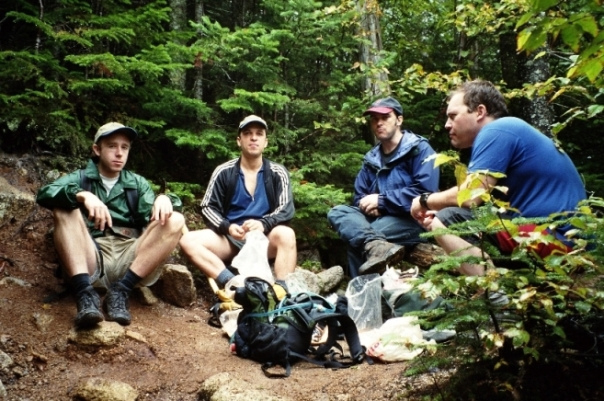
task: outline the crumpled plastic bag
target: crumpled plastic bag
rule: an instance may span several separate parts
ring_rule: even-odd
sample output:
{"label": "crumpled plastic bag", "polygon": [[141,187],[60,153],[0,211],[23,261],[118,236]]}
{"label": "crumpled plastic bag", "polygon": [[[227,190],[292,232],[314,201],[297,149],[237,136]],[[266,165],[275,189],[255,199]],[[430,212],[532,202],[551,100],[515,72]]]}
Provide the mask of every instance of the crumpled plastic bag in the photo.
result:
{"label": "crumpled plastic bag", "polygon": [[272,284],[276,283],[268,261],[267,253],[269,242],[268,238],[259,230],[255,230],[247,233],[245,237],[245,243],[238,254],[237,254],[230,265],[238,269],[240,275],[244,277],[257,277],[265,280]]}
{"label": "crumpled plastic bag", "polygon": [[366,355],[377,361],[386,363],[411,360],[423,352],[427,345],[436,344],[433,340],[427,341],[423,338],[423,334],[419,325],[417,316],[404,316],[387,320],[380,328],[364,334],[360,333],[361,338],[361,342],[367,349]]}
{"label": "crumpled plastic bag", "polygon": [[349,282],[345,294],[348,301],[348,313],[355,323],[359,332],[371,330],[379,328],[382,324],[382,311],[381,306],[382,282],[380,274],[375,273],[373,274],[357,276]]}
{"label": "crumpled plastic bag", "polygon": [[219,320],[221,324],[222,329],[230,339],[237,329],[238,317],[242,309],[237,309],[235,310],[229,310],[225,311],[219,316]]}

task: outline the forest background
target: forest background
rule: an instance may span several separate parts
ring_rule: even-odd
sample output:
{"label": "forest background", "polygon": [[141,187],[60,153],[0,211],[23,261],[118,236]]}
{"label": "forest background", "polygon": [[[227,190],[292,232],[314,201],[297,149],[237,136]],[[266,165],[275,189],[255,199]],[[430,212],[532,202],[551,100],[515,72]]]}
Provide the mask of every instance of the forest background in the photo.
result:
{"label": "forest background", "polygon": [[[139,134],[127,167],[149,178],[157,189],[175,192],[184,200],[190,229],[201,225],[197,208],[213,168],[238,154],[235,140],[238,122],[248,114],[259,114],[269,125],[267,157],[285,165],[291,173],[296,206],[295,227],[300,250],[318,250],[322,267],[346,263],[343,245],[328,225],[326,214],[333,205],[350,202],[354,181],[364,155],[375,142],[362,113],[374,99],[392,94],[404,107],[404,128],[426,137],[437,151],[464,162],[468,155],[451,149],[444,125],[447,93],[464,80],[481,78],[493,81],[508,98],[511,113],[528,121],[557,142],[571,156],[584,179],[590,198],[579,225],[595,239],[595,248],[587,253],[585,244],[570,256],[539,262],[526,271],[496,270],[495,274],[473,281],[440,273],[454,270],[461,260],[453,258],[433,267],[422,292],[454,295],[459,313],[449,312],[442,328],[453,321],[471,323],[482,347],[467,355],[470,361],[498,350],[499,361],[545,359],[543,349],[555,342],[555,350],[568,346],[569,318],[593,341],[596,324],[604,332],[600,311],[604,308],[602,198],[604,191],[601,162],[604,146],[601,136],[604,125],[604,10],[601,0],[556,1],[552,0],[328,0],[320,2],[309,0],[16,0],[0,2],[0,149],[6,153],[43,155],[61,173],[82,167],[90,154],[92,136],[100,125],[114,120],[136,128]],[[475,302],[476,290],[490,291],[504,288],[522,321],[503,331],[491,313],[496,330],[486,334],[476,329],[490,315]],[[455,184],[455,170],[443,164],[442,189]],[[604,334],[581,352],[604,351]],[[480,231],[488,228],[489,221],[478,221]],[[522,349],[521,355],[500,352]]]}
{"label": "forest background", "polygon": [[[157,184],[181,195],[188,206],[195,207],[215,166],[238,154],[235,140],[237,123],[247,114],[255,113],[268,120],[270,145],[266,155],[291,170],[297,211],[294,223],[301,245],[322,251],[326,259],[336,238],[324,217],[331,206],[348,202],[362,158],[374,141],[361,112],[376,98],[392,94],[404,105],[404,127],[428,138],[437,151],[451,150],[444,126],[447,92],[465,79],[483,78],[495,82],[510,100],[511,111],[560,141],[577,165],[591,194],[604,194],[599,160],[604,144],[599,138],[602,126],[603,10],[600,0],[561,2],[550,0],[458,1],[390,0],[318,1],[306,0],[235,0],[229,1],[177,0],[17,0],[0,4],[0,147],[7,152],[49,152],[56,156],[57,169],[68,170],[81,166],[90,153],[91,139],[98,126],[113,120],[135,127],[140,134],[128,166]],[[444,189],[454,182],[446,173],[441,184]]]}

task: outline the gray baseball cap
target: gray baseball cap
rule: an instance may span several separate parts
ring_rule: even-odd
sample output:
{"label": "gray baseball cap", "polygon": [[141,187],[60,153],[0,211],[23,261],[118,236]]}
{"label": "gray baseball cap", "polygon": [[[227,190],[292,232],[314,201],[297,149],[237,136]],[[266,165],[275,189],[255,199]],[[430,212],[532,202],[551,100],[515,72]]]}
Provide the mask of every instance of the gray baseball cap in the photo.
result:
{"label": "gray baseball cap", "polygon": [[117,132],[122,132],[128,136],[131,141],[133,141],[138,137],[137,131],[130,127],[128,127],[120,123],[114,122],[109,123],[105,124],[98,129],[94,137],[94,143],[96,143],[102,138]]}
{"label": "gray baseball cap", "polygon": [[238,131],[240,132],[242,130],[248,125],[252,123],[257,123],[261,125],[268,131],[268,127],[266,121],[260,117],[255,115],[249,115],[242,120],[239,125]]}

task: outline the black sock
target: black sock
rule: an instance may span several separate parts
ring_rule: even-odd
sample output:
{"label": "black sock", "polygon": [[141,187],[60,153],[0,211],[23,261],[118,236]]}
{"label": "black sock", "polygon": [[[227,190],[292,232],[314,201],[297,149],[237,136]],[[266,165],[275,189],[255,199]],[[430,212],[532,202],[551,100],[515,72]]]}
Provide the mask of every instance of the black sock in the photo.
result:
{"label": "black sock", "polygon": [[216,281],[219,287],[224,288],[227,282],[235,276],[229,269],[225,268],[216,278]]}
{"label": "black sock", "polygon": [[288,292],[288,288],[286,283],[285,280],[281,280],[277,279],[276,278],[275,283],[281,286],[287,292]]}
{"label": "black sock", "polygon": [[71,277],[70,279],[70,283],[75,294],[77,295],[91,285],[90,281],[90,277],[88,273],[80,273],[82,274],[77,274]]}
{"label": "black sock", "polygon": [[137,284],[143,279],[131,270],[129,268],[126,273],[121,279],[119,282],[127,291],[132,291]]}

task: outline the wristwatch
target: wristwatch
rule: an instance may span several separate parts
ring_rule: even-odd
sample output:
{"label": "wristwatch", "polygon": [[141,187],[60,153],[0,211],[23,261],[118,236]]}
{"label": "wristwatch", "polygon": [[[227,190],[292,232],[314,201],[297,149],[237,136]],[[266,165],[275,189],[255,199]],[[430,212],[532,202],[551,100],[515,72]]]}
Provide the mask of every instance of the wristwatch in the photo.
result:
{"label": "wristwatch", "polygon": [[427,202],[428,198],[432,193],[433,192],[425,192],[427,193],[423,193],[420,195],[419,202],[422,207],[426,209],[429,209]]}

